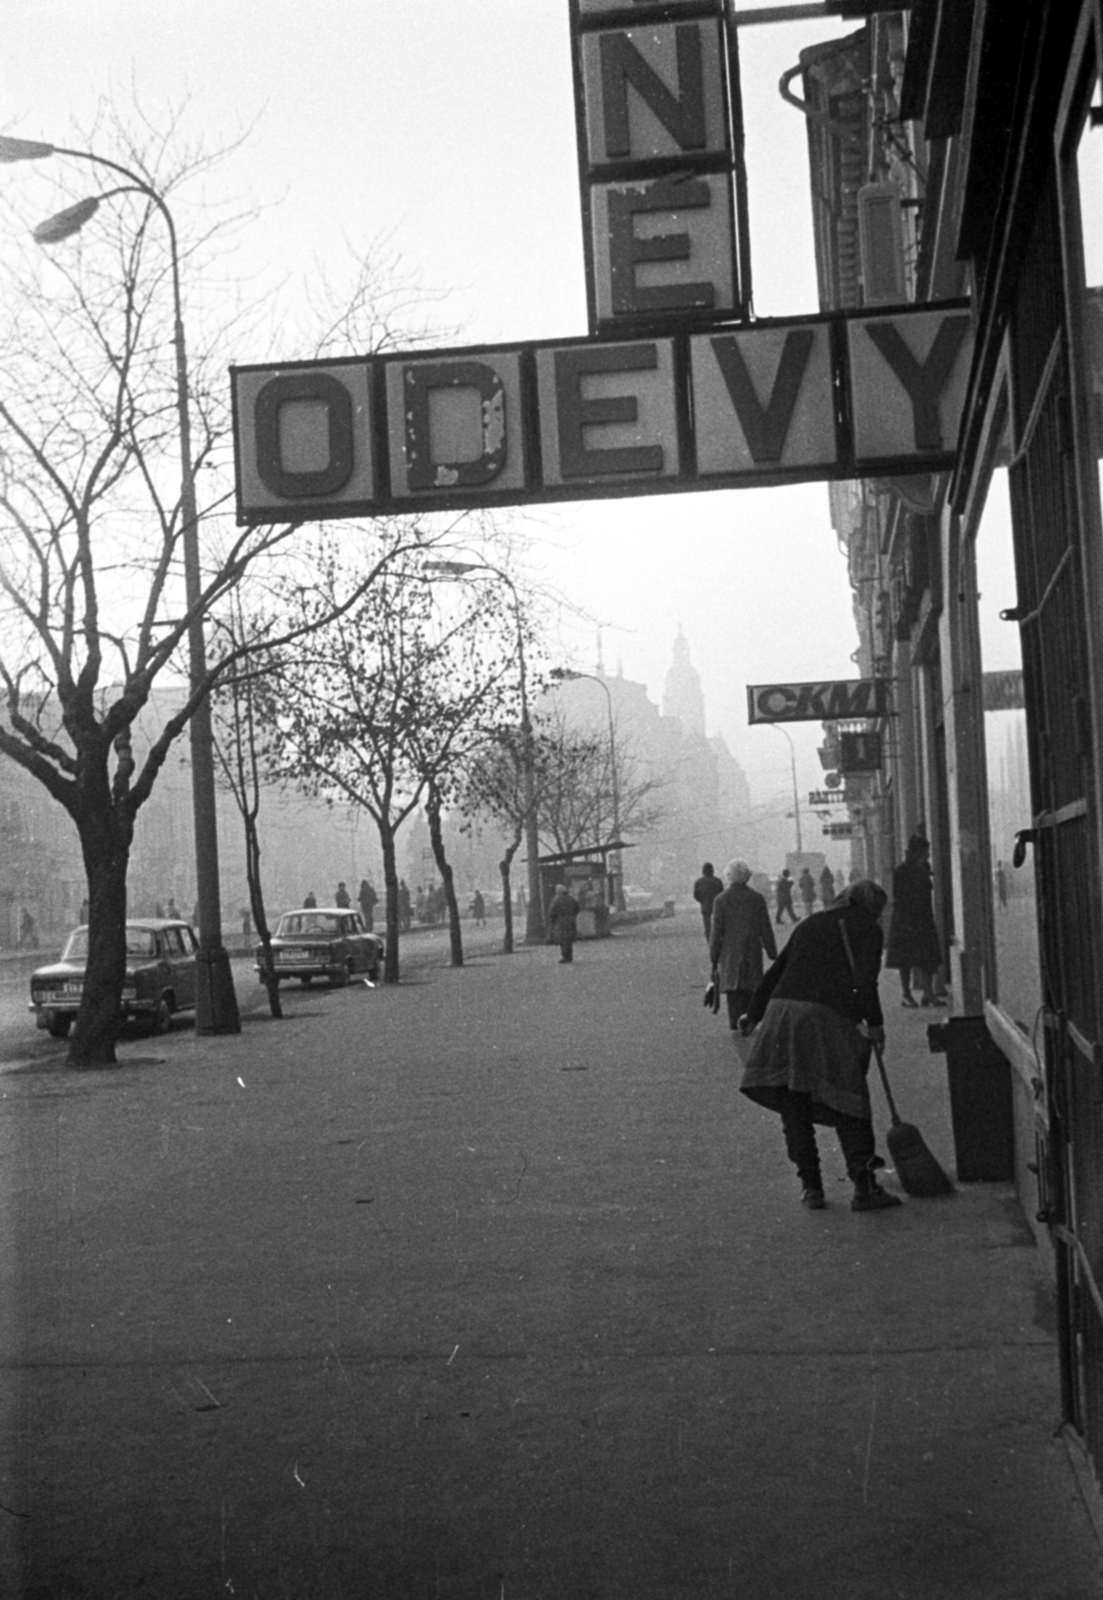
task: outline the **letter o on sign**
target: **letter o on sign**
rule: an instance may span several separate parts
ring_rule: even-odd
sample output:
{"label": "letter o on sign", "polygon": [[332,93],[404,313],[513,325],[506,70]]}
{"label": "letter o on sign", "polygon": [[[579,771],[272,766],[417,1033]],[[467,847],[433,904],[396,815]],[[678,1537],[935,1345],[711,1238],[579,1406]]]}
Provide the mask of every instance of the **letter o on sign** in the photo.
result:
{"label": "letter o on sign", "polygon": [[[316,499],[337,493],[349,481],[354,465],[353,416],[350,392],[331,374],[303,372],[277,376],[268,381],[254,398],[255,451],[258,476],[272,494],[287,499]],[[293,404],[324,405],[328,451],[327,464],[315,470],[290,470],[285,467],[281,420],[283,408]]]}

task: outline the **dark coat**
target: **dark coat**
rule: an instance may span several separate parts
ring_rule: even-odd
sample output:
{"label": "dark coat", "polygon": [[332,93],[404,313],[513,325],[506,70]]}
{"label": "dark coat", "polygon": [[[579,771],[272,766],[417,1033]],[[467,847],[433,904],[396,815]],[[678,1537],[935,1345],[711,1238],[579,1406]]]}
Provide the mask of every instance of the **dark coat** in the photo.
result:
{"label": "dark coat", "polygon": [[698,877],[693,886],[693,898],[700,906],[704,920],[708,923],[716,899],[723,890],[722,880],[715,874],[708,874]]}
{"label": "dark coat", "polygon": [[580,909],[579,903],[569,892],[563,893],[556,892],[549,905],[548,920],[549,933],[552,940],[561,943],[565,940],[574,940],[577,932],[577,921]]}
{"label": "dark coat", "polygon": [[925,861],[908,858],[893,872],[892,905],[885,966],[897,970],[908,970],[915,967],[932,972],[942,964],[941,948],[933,910],[933,886],[930,866]]}
{"label": "dark coat", "polygon": [[777,956],[776,940],[767,904],[762,895],[745,884],[732,884],[716,897],[713,903],[710,942],[710,958],[717,971],[721,991],[754,990],[762,979],[764,967],[763,952],[772,960]]}
{"label": "dark coat", "polygon": [[[861,907],[848,903],[814,914],[794,926],[790,939],[755,992],[747,1014],[756,1024],[762,1017],[771,998],[811,1001],[825,1006],[856,1023],[864,1021],[871,1026],[884,1026],[877,986],[884,940],[879,923]],[[845,924],[854,963],[852,970],[840,926]]]}

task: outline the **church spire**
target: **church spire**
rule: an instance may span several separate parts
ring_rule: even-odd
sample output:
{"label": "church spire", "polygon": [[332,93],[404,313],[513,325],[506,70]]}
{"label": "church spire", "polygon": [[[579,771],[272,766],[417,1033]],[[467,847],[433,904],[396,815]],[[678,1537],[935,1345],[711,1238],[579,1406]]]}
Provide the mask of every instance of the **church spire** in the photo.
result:
{"label": "church spire", "polygon": [[665,680],[662,708],[664,715],[677,718],[686,734],[705,736],[705,720],[704,699],[700,676],[691,663],[688,643],[680,625],[673,646],[673,661]]}

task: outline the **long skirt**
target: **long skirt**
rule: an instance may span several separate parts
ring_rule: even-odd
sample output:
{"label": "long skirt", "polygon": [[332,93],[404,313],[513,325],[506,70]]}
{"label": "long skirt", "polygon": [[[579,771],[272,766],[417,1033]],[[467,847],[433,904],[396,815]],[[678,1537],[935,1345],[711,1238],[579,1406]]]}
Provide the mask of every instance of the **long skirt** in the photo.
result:
{"label": "long skirt", "polygon": [[871,1122],[872,1114],[867,1078],[872,1047],[855,1023],[830,1008],[814,1002],[771,999],[753,1037],[740,1088],[753,1101],[775,1111],[780,1109],[781,1089],[811,1095],[815,1121],[834,1127],[837,1113]]}

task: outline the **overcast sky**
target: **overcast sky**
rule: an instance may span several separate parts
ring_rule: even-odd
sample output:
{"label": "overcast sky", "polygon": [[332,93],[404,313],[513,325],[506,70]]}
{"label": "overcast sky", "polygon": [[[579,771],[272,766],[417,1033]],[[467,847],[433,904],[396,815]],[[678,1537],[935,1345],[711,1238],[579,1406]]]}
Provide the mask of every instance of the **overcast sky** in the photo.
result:
{"label": "overcast sky", "polygon": [[[219,174],[223,190],[263,209],[241,239],[234,267],[252,284],[303,278],[385,233],[425,287],[446,295],[438,314],[466,343],[550,338],[587,332],[567,0],[156,0],[6,0],[0,132],[64,143],[104,96],[124,105],[138,95],[153,126],[186,93],[192,96],[187,125],[217,142],[250,125],[249,137]],[[780,490],[726,491],[538,508],[533,563],[542,577],[601,618],[605,668],[644,682],[659,702],[676,632],[682,627],[704,683],[708,731],[722,732],[747,772],[756,802],[791,791],[788,747],[771,730],[746,727],[746,684],[854,676],[855,635],[845,563],[830,528],[826,485]],[[837,20],[748,27],[740,31],[756,310],[761,315],[801,314],[817,307],[805,122],[778,94],[777,81],[806,45],[850,31]],[[819,725],[794,726],[801,790],[820,786]],[[563,646],[577,667],[593,668],[594,629]],[[3,183],[48,182],[45,170],[0,168]],[[241,349],[234,360],[279,358],[280,351]]]}

